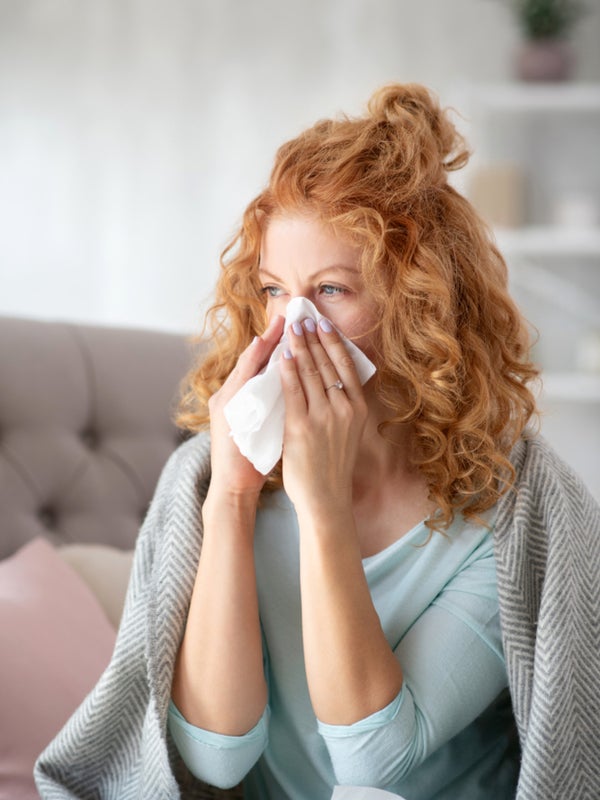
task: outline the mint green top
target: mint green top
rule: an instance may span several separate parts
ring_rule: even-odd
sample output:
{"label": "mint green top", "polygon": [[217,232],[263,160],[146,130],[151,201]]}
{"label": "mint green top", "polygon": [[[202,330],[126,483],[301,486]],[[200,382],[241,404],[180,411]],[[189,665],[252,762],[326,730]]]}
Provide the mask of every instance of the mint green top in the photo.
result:
{"label": "mint green top", "polygon": [[270,702],[257,726],[244,736],[224,736],[189,725],[171,702],[168,727],[184,760],[195,775],[210,784],[228,788],[243,780],[247,800],[330,800],[334,784],[377,786],[412,800],[505,800],[514,797],[518,770],[510,702],[506,692],[507,677],[502,648],[491,530],[457,518],[445,537],[436,532],[425,545],[428,531],[423,522],[381,552],[363,560],[367,582],[386,637],[403,667],[404,687],[390,705],[350,726],[326,725],[316,718],[310,702],[303,659],[299,565],[299,534],[294,508],[283,491],[266,497],[257,517],[255,547],[258,589]]}

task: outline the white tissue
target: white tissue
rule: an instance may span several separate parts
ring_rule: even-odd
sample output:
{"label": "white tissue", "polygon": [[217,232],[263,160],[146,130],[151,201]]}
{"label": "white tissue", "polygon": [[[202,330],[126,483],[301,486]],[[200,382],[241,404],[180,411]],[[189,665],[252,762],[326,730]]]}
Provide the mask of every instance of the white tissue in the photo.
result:
{"label": "white tissue", "polygon": [[[281,383],[279,361],[285,349],[289,349],[287,330],[293,322],[311,318],[317,323],[322,317],[312,302],[305,297],[296,297],[287,305],[284,333],[265,368],[257,375],[248,381],[225,406],[224,413],[231,430],[231,435],[242,454],[264,475],[268,474],[278,462],[282,452],[285,408]],[[376,367],[357,346],[340,334],[348,351],[353,358],[361,383],[365,383],[375,373]]]}

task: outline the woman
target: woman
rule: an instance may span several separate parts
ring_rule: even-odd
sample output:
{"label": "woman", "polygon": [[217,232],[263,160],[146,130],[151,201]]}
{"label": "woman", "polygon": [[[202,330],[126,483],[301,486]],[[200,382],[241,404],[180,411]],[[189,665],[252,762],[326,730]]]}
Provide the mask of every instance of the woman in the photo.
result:
{"label": "woman", "polygon": [[[590,566],[583,553],[597,552],[599,510],[565,465],[529,430],[536,406],[528,384],[538,375],[528,356],[527,328],[507,293],[505,265],[472,207],[447,183],[447,172],[465,165],[468,153],[448,118],[424,87],[391,85],[373,95],[365,118],[322,121],[279,150],[268,187],[248,207],[239,233],[225,253],[216,304],[210,315],[215,349],[192,373],[179,421],[199,435],[179,449],[167,467],[139,542],[127,610],[112,664],[93,697],[38,763],[39,786],[68,786],[81,797],[199,797],[205,784],[230,787],[243,780],[246,798],[330,798],[334,784],[376,785],[414,800],[513,798],[556,796],[592,778],[599,752],[577,752],[583,717],[568,701],[579,696],[564,680],[573,674],[573,626],[562,611],[547,626],[542,599],[553,609],[552,575],[572,573],[569,609],[588,623],[577,599]],[[255,469],[233,442],[224,412],[229,401],[264,367],[281,337],[288,302],[307,297],[320,313],[294,322],[279,366],[285,409],[282,459],[267,477]],[[95,779],[68,745],[76,730],[96,739],[111,719],[113,742],[94,745]],[[376,366],[376,373],[363,387],[343,341],[350,338]],[[549,635],[555,643],[548,664],[538,654]],[[522,752],[518,749],[507,685],[511,691]],[[568,763],[560,749],[568,737],[571,750]],[[116,717],[124,733],[114,741]]]}

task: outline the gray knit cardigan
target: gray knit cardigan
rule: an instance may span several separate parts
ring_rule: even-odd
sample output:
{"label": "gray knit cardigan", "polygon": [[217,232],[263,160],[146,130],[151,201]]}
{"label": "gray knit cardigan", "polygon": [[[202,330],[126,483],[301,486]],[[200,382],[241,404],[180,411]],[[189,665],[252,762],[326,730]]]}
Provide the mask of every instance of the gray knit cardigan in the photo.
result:
{"label": "gray knit cardigan", "polygon": [[[503,637],[514,714],[520,741],[522,757],[517,800],[598,800],[600,796],[600,508],[578,478],[541,438],[519,442],[512,456],[518,475],[517,489],[502,499],[494,535]],[[45,800],[163,800],[238,797],[240,791],[224,792],[203,785],[188,773],[165,731],[174,660],[182,634],[202,543],[201,508],[209,479],[209,439],[201,433],[177,449],[165,467],[138,541],[123,617],[112,660],[93,691],[39,758],[34,771],[39,791]]]}

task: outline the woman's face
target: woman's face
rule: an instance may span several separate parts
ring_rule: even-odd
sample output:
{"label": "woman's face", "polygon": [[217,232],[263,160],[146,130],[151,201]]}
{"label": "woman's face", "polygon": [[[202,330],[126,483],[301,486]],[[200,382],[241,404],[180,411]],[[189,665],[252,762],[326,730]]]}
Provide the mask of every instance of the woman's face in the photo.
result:
{"label": "woman's face", "polygon": [[277,314],[285,315],[287,305],[291,299],[302,295],[312,301],[322,315],[326,316],[345,336],[353,340],[367,355],[372,356],[372,331],[378,318],[376,303],[366,288],[359,267],[360,249],[354,244],[336,235],[332,229],[313,217],[297,215],[275,216],[269,222],[263,237],[259,273],[262,290],[267,300],[267,312],[269,320]]}

